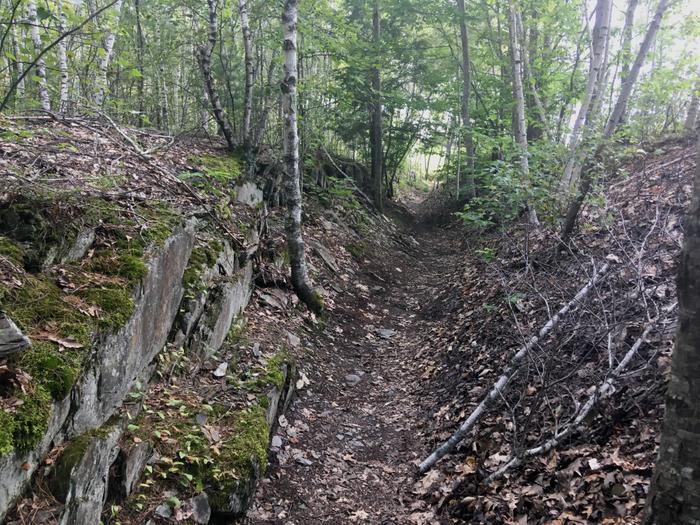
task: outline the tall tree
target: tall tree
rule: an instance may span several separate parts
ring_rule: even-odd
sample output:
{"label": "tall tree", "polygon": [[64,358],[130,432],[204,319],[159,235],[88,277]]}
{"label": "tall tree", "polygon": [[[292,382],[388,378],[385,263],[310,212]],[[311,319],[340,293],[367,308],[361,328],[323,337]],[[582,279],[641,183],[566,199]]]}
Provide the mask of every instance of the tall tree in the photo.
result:
{"label": "tall tree", "polygon": [[[36,62],[36,74],[38,86],[39,97],[41,109],[45,111],[51,111],[51,107],[46,72],[46,64],[42,56]],[[37,14],[37,8],[35,0],[30,0],[27,7],[28,21],[31,26],[31,36],[36,54],[40,54],[43,49],[42,41],[39,29],[39,22]]]}
{"label": "tall tree", "polygon": [[699,146],[695,180],[695,193],[689,214],[684,224],[685,234],[677,282],[679,306],[679,319],[668,389],[666,395],[665,415],[658,457],[649,494],[645,525],[694,525],[700,522],[700,435],[700,148]]}
{"label": "tall tree", "polygon": [[700,78],[694,84],[684,124],[684,130],[688,133],[692,133],[696,126],[697,120],[698,108],[700,104]]}
{"label": "tall tree", "polygon": [[216,121],[226,141],[227,145],[230,150],[234,150],[236,146],[234,138],[234,134],[227,116],[224,110],[215,86],[214,77],[212,71],[211,59],[214,48],[216,44],[218,27],[217,16],[216,0],[207,0],[208,10],[208,41],[199,48],[198,55],[199,66],[203,76],[205,89]]}
{"label": "tall tree", "polygon": [[[94,100],[96,108],[100,109],[104,104],[106,93],[108,89],[108,82],[107,75],[112,56],[113,51],[117,36],[117,28],[113,28],[108,25],[107,27],[101,56],[98,62],[98,71],[96,79],[96,88]],[[117,18],[115,24],[118,26],[121,14],[122,0],[118,0],[114,5],[114,16]]]}
{"label": "tall tree", "polygon": [[373,185],[373,192],[375,204],[379,211],[383,211],[383,165],[382,110],[381,76],[378,64],[379,59],[381,31],[379,0],[374,0],[373,7],[373,28],[372,32],[375,55],[375,62],[371,70],[371,77],[372,99],[371,105],[370,128],[371,170]]}
{"label": "tall tree", "polygon": [[313,288],[308,272],[305,256],[305,245],[303,237],[301,220],[302,212],[302,200],[300,184],[299,138],[297,120],[297,0],[285,0],[282,18],[284,37],[283,43],[284,57],[284,74],[281,86],[282,98],[281,98],[283,122],[283,147],[285,174],[285,184],[287,205],[286,232],[291,271],[292,284],[297,295],[311,310],[318,313],[324,309],[321,297]]}
{"label": "tall tree", "polygon": [[654,15],[647,30],[628,77],[621,86],[619,95],[603,132],[601,140],[594,154],[586,160],[581,170],[582,176],[579,191],[568,207],[561,234],[561,239],[563,243],[568,241],[574,228],[581,207],[592,187],[594,182],[594,168],[600,160],[605,144],[615,133],[625,112],[634,85],[653,41],[658,31],[664,14],[669,4],[668,0],[660,0]]}
{"label": "tall tree", "polygon": [[460,136],[463,136],[467,158],[467,172],[465,173],[466,191],[467,198],[473,198],[475,194],[475,184],[473,172],[474,164],[474,154],[473,139],[470,116],[470,100],[471,78],[470,70],[471,66],[469,54],[469,41],[468,30],[466,22],[466,12],[464,0],[457,0],[459,15],[461,49],[462,89],[461,111],[462,125]]}
{"label": "tall tree", "polygon": [[244,47],[245,88],[244,89],[244,111],[242,131],[242,141],[244,149],[246,172],[246,176],[250,178],[254,175],[255,169],[255,160],[253,154],[253,147],[251,122],[253,107],[253,98],[254,64],[252,36],[249,19],[247,4],[248,0],[239,0],[239,10]]}
{"label": "tall tree", "polygon": [[[59,104],[59,113],[63,114],[68,111],[69,97],[69,77],[67,53],[67,41],[64,39],[58,43],[58,63],[60,75]],[[65,31],[66,19],[62,0],[57,0],[58,33],[62,35]]]}
{"label": "tall tree", "polygon": [[[525,104],[522,79],[522,62],[517,29],[517,14],[515,2],[511,0],[509,10],[509,28],[512,76],[514,107],[513,130],[516,144],[519,150],[520,166],[523,189],[528,192],[530,184],[526,119],[525,114]],[[526,204],[529,223],[533,225],[539,224],[536,212],[528,198]]]}
{"label": "tall tree", "polygon": [[580,167],[580,161],[577,157],[578,145],[585,124],[589,119],[595,104],[596,97],[600,94],[604,76],[603,69],[604,58],[609,39],[609,26],[612,4],[611,0],[598,0],[595,8],[596,16],[591,38],[591,57],[584,97],[576,117],[569,142],[569,157],[567,161],[562,179],[562,188],[567,191],[577,179],[576,167]]}

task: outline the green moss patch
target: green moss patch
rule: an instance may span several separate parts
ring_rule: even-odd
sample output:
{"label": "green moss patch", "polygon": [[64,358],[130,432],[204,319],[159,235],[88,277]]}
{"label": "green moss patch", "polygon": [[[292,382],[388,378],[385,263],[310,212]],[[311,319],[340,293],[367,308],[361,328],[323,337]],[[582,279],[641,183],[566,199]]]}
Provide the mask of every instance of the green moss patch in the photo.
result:
{"label": "green moss patch", "polygon": [[191,157],[189,160],[200,169],[209,177],[223,183],[233,182],[240,177],[242,162],[239,156],[232,154],[226,154],[224,155],[204,155],[197,157]]}
{"label": "green moss patch", "polygon": [[285,352],[280,352],[269,358],[264,367],[253,371],[254,377],[246,383],[248,389],[255,392],[259,392],[270,387],[274,387],[281,391],[284,386],[286,366],[289,361],[289,355]]}
{"label": "green moss patch", "polygon": [[79,373],[81,356],[78,352],[67,350],[63,352],[57,352],[53,343],[35,340],[31,348],[23,352],[16,357],[16,364],[23,370],[28,373],[46,389],[54,400],[62,400],[68,395]]}
{"label": "green moss patch", "polygon": [[23,262],[23,252],[19,245],[14,242],[8,238],[0,235],[0,255],[9,259],[14,263],[21,265]]}
{"label": "green moss patch", "polygon": [[219,241],[209,241],[196,246],[192,251],[188,264],[183,276],[183,283],[186,293],[194,293],[200,289],[202,273],[207,269],[215,265],[219,255],[223,249],[223,244]]}
{"label": "green moss patch", "polygon": [[21,404],[13,415],[12,436],[12,441],[13,447],[21,452],[26,452],[35,448],[39,443],[43,437],[47,429],[52,406],[50,394],[43,386],[37,386],[35,391],[29,394],[24,394],[20,396]]}
{"label": "green moss patch", "polygon": [[[31,381],[22,392],[19,388],[5,394],[20,399],[23,403],[12,412],[1,412],[0,456],[12,450],[31,450],[42,439],[47,427],[53,401],[60,401],[68,395],[80,373],[82,361],[90,351],[96,332],[115,331],[127,323],[134,311],[133,287],[149,272],[146,260],[150,245],[163,244],[182,219],[163,205],[133,203],[125,206],[99,198],[84,199],[74,193],[37,194],[8,197],[0,203],[0,255],[19,267],[20,271],[13,271],[14,279],[0,286],[0,305],[32,340],[32,347],[10,359],[11,365],[31,376]],[[57,266],[53,263],[74,243],[79,231],[87,226],[96,230],[96,239],[86,259]]]}

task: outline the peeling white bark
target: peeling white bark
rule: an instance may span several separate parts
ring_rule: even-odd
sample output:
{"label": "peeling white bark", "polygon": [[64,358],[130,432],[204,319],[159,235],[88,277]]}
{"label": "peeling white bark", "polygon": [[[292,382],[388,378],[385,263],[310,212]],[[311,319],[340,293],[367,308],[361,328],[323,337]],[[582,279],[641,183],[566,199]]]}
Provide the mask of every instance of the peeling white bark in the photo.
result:
{"label": "peeling white bark", "polygon": [[[41,108],[45,111],[51,111],[51,107],[47,84],[46,73],[46,65],[44,59],[40,58],[36,64],[36,70],[38,81],[38,90]],[[38,24],[39,24],[35,0],[30,0],[27,7],[29,25],[31,25],[31,35],[35,51],[38,55],[42,51],[43,47]]]}

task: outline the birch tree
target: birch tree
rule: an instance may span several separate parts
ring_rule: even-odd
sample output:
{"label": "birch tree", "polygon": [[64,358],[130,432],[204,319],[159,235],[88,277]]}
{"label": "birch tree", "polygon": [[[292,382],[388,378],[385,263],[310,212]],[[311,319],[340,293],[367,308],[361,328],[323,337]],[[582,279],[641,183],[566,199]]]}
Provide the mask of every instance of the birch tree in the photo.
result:
{"label": "birch tree", "polygon": [[575,169],[578,163],[577,154],[577,149],[584,125],[588,119],[595,104],[595,98],[601,91],[603,76],[602,68],[609,37],[609,26],[612,4],[611,0],[598,0],[596,7],[596,16],[592,36],[590,65],[583,99],[573,126],[569,142],[569,156],[562,179],[562,189],[566,191],[575,183]]}
{"label": "birch tree", "polygon": [[686,117],[684,124],[684,129],[686,133],[692,133],[696,127],[698,110],[700,102],[700,80],[697,80],[693,87]]}
{"label": "birch tree", "polygon": [[[98,70],[96,78],[96,88],[94,100],[95,107],[99,109],[103,107],[106,93],[108,88],[107,74],[117,36],[116,29],[108,28],[106,34],[100,58],[98,62]],[[121,14],[122,0],[118,0],[114,5],[114,15],[116,18],[116,24],[118,25]]]}
{"label": "birch tree", "polygon": [[283,43],[284,57],[283,79],[281,85],[281,103],[283,122],[283,131],[284,181],[287,203],[286,232],[291,271],[292,285],[299,299],[313,311],[319,314],[323,309],[323,302],[319,294],[313,288],[308,272],[305,256],[305,245],[303,237],[301,220],[302,210],[302,200],[300,179],[299,139],[297,121],[297,80],[298,76],[297,59],[297,0],[285,0],[282,21],[284,37]]}
{"label": "birch tree", "polygon": [[[383,210],[383,157],[382,122],[381,77],[379,68],[376,63],[372,68],[371,75],[372,100],[371,105],[370,128],[371,170],[373,185],[373,191],[375,204],[379,212]],[[372,29],[375,56],[375,60],[379,61],[379,45],[381,34],[379,0],[374,0],[373,9],[373,31]]]}
{"label": "birch tree", "polygon": [[658,458],[655,468],[648,500],[647,514],[643,523],[647,525],[688,525],[700,523],[700,409],[700,284],[700,147],[699,149],[695,180],[695,196],[689,213],[684,225],[685,235],[678,276],[679,319],[668,389],[666,395],[665,415]]}
{"label": "birch tree", "polygon": [[620,124],[628,103],[634,85],[653,41],[659,29],[664,14],[669,4],[668,0],[660,0],[646,33],[629,74],[622,85],[618,97],[595,152],[584,164],[581,170],[582,175],[578,192],[568,208],[562,229],[561,238],[563,243],[567,242],[572,233],[581,207],[592,187],[594,182],[594,168],[600,160],[605,144],[614,134]]}
{"label": "birch tree", "polygon": [[253,107],[253,87],[254,73],[252,35],[250,27],[247,5],[247,0],[239,0],[239,10],[244,48],[245,83],[244,94],[244,111],[242,131],[242,141],[244,149],[246,172],[246,176],[250,178],[254,175],[255,169],[255,160],[253,156],[253,151],[251,123]]}
{"label": "birch tree", "polygon": [[236,146],[233,131],[222,105],[219,96],[215,87],[211,64],[211,58],[217,39],[218,23],[217,19],[216,0],[207,0],[208,10],[208,38],[206,43],[200,47],[197,57],[204,81],[207,97],[212,107],[212,111],[216,121],[226,141],[229,150],[234,150]]}
{"label": "birch tree", "polygon": [[[51,107],[46,75],[46,64],[42,56],[36,63],[36,73],[40,105],[41,109],[48,112],[51,112]],[[38,55],[42,52],[43,48],[41,36],[39,30],[39,22],[37,14],[37,9],[35,0],[30,0],[27,7],[28,21],[31,26],[31,36],[35,51]]]}
{"label": "birch tree", "polygon": [[[527,130],[525,114],[525,105],[522,80],[522,65],[521,52],[518,41],[517,30],[517,13],[515,3],[511,1],[509,9],[509,29],[514,107],[513,131],[519,154],[522,185],[525,190],[529,189],[529,166],[528,153]],[[536,212],[530,202],[526,202],[528,220],[530,224],[535,225],[539,224]]]}
{"label": "birch tree", "polygon": [[466,23],[466,13],[464,0],[457,0],[459,16],[461,51],[462,83],[462,93],[461,108],[462,128],[460,136],[463,136],[466,151],[467,171],[465,174],[466,190],[466,196],[470,199],[475,196],[475,185],[473,173],[474,161],[474,155],[473,138],[471,129],[470,114],[470,92],[471,84],[468,29]]}
{"label": "birch tree", "polygon": [[[69,97],[69,78],[67,52],[67,44],[65,38],[58,43],[58,63],[60,75],[59,104],[59,113],[63,114],[68,111]],[[59,34],[64,34],[66,26],[66,18],[63,5],[63,0],[57,0],[57,5],[58,27]]]}

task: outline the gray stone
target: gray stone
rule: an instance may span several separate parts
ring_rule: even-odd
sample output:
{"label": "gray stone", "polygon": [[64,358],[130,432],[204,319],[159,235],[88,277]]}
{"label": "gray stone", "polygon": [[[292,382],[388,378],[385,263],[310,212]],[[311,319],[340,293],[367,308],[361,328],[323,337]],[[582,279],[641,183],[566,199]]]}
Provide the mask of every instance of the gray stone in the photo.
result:
{"label": "gray stone", "polygon": [[254,207],[261,203],[263,199],[263,192],[255,183],[248,181],[236,185],[236,199],[237,201]]}
{"label": "gray stone", "polygon": [[274,435],[271,441],[271,447],[274,448],[281,448],[283,443],[282,438],[278,435]]}
{"label": "gray stone", "polygon": [[395,335],[396,331],[392,329],[381,328],[377,330],[378,335],[382,338],[387,339],[389,339]]}
{"label": "gray stone", "polygon": [[234,318],[242,313],[249,301],[251,294],[251,287],[253,274],[252,263],[248,263],[236,276],[218,285],[210,291],[207,304],[193,332],[188,345],[190,352],[203,358],[207,358],[220,348],[227,336]]}
{"label": "gray stone", "polygon": [[350,386],[354,386],[358,384],[361,380],[360,376],[356,374],[349,374],[345,376],[345,382]]}
{"label": "gray stone", "polygon": [[0,357],[4,357],[21,351],[31,346],[31,342],[19,329],[15,324],[4,312],[0,311]]}
{"label": "gray stone", "polygon": [[133,443],[126,450],[122,449],[124,457],[121,485],[121,491],[123,496],[127,497],[132,494],[138,483],[145,467],[148,463],[153,454],[153,449],[149,442]]}
{"label": "gray stone", "polygon": [[127,324],[115,333],[103,335],[95,342],[91,355],[85,364],[80,378],[69,396],[54,404],[46,432],[38,446],[26,453],[12,452],[0,458],[0,523],[13,503],[24,492],[38,466],[51,448],[88,431],[100,427],[118,410],[137,378],[150,373],[149,367],[155,356],[164,346],[182,296],[182,277],[194,240],[194,222],[189,222],[186,227],[177,231],[160,248],[155,248],[148,261],[149,272],[134,292],[135,311]]}
{"label": "gray stone", "polygon": [[95,241],[96,233],[94,228],[80,230],[72,246],[67,251],[65,255],[61,259],[62,263],[81,260],[86,254]]}
{"label": "gray stone", "polygon": [[208,524],[211,517],[211,509],[207,494],[203,492],[198,495],[190,499],[190,503],[193,512],[192,517],[195,522],[199,525],[204,525]]}
{"label": "gray stone", "polygon": [[169,505],[163,504],[161,504],[156,507],[154,513],[158,516],[166,519],[171,517],[172,515],[172,510]]}
{"label": "gray stone", "polygon": [[115,460],[119,451],[118,442],[123,432],[122,425],[116,425],[95,436],[91,437],[81,458],[70,471],[69,489],[66,498],[66,505],[60,521],[60,525],[71,525],[80,523],[86,525],[99,525],[103,507],[106,500],[110,467]]}

